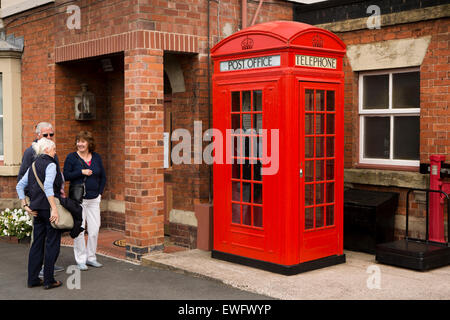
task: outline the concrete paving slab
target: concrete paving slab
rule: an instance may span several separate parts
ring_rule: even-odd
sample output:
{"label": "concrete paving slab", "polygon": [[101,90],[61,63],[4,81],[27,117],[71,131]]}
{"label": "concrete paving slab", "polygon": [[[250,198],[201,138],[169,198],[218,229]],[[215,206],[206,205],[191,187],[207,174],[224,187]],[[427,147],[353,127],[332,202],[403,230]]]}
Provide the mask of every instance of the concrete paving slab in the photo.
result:
{"label": "concrete paving slab", "polygon": [[211,252],[196,249],[173,253],[157,253],[144,256],[142,260],[142,265],[157,267],[188,273],[222,282],[233,287],[278,299],[293,300],[310,300],[314,299],[327,300],[333,299],[342,300],[394,300],[405,299],[446,300],[450,298],[450,266],[423,272],[394,267],[377,263],[374,255],[350,251],[344,251],[347,259],[346,263],[290,276],[286,276],[237,264],[211,258]]}

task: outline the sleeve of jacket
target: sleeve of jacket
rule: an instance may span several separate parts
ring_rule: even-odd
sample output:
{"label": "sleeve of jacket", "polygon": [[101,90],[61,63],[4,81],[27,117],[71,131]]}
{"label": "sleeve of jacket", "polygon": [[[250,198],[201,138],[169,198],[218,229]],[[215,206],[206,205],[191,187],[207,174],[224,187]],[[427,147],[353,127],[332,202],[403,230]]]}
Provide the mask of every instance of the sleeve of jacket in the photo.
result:
{"label": "sleeve of jacket", "polygon": [[101,168],[100,182],[99,189],[99,194],[103,194],[106,183],[106,173],[102,163],[102,159],[101,158],[98,154],[99,164]]}
{"label": "sleeve of jacket", "polygon": [[66,157],[64,164],[63,174],[66,181],[71,181],[79,179],[83,177],[81,170],[78,166],[76,160],[77,162],[76,156],[72,153]]}
{"label": "sleeve of jacket", "polygon": [[32,148],[27,148],[24,153],[23,156],[21,165],[19,171],[17,179],[17,181],[20,181],[21,179],[25,174],[31,165],[34,159],[34,154]]}

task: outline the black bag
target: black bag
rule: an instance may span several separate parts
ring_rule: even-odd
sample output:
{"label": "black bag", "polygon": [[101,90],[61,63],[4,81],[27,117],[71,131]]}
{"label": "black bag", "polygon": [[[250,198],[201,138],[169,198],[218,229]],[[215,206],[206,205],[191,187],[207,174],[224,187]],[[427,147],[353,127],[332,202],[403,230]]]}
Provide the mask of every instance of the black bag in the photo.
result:
{"label": "black bag", "polygon": [[[69,198],[76,201],[81,204],[86,193],[85,182],[87,177],[85,176],[82,184],[73,184],[71,183],[69,187]],[[78,154],[76,154],[77,157],[83,169],[85,166],[82,159],[80,158]]]}
{"label": "black bag", "polygon": [[82,184],[70,184],[69,189],[69,198],[78,202],[78,203],[82,203],[83,199],[85,195],[85,187],[84,183]]}

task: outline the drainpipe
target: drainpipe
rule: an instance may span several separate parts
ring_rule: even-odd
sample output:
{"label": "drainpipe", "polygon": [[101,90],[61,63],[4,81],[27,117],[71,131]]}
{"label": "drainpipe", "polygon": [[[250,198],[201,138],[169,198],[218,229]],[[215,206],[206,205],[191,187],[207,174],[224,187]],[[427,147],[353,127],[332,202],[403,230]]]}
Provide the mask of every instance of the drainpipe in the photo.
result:
{"label": "drainpipe", "polygon": [[256,11],[252,21],[251,26],[253,26],[254,25],[259,14],[259,12],[261,8],[264,1],[265,0],[260,0],[259,4]]}
{"label": "drainpipe", "polygon": [[247,27],[247,0],[243,0],[241,1],[242,13],[242,29],[243,29]]}
{"label": "drainpipe", "polygon": [[[208,54],[207,52],[208,58],[207,64],[208,90],[208,129],[212,128],[211,127],[211,87],[210,72],[211,74],[210,67],[211,62],[210,51],[210,1],[212,0],[207,0],[207,48]],[[209,202],[211,205],[213,197],[212,184],[212,165],[209,165]]]}

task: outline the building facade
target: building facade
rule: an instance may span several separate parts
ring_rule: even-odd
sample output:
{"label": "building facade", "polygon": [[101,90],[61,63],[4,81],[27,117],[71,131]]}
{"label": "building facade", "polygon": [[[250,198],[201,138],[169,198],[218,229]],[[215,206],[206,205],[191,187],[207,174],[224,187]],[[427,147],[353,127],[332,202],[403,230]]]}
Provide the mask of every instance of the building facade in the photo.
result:
{"label": "building facade", "polygon": [[[444,1],[357,0],[331,1],[307,5],[282,0],[194,0],[190,1],[144,0],[88,0],[67,2],[62,0],[3,0],[1,9],[2,29],[0,36],[0,65],[2,93],[1,123],[0,188],[1,208],[18,206],[15,185],[23,151],[29,146],[34,138],[34,126],[41,121],[51,122],[55,129],[58,155],[62,166],[67,154],[74,151],[74,136],[81,130],[92,130],[107,171],[107,186],[102,202],[102,226],[125,231],[128,258],[133,259],[163,247],[165,232],[178,244],[194,249],[197,235],[196,204],[211,203],[212,177],[210,165],[194,162],[196,122],[204,130],[212,127],[209,51],[216,43],[247,25],[276,20],[292,20],[319,26],[334,32],[347,46],[347,55],[344,59],[345,81],[345,186],[400,193],[395,222],[396,237],[404,234],[405,199],[408,188],[428,188],[429,177],[419,173],[419,164],[428,162],[431,154],[450,155],[449,66],[449,5]],[[414,236],[424,236],[425,194],[415,191],[411,211],[410,230]],[[182,138],[169,134],[184,128],[191,138],[191,157],[183,163],[175,163],[163,150],[175,151]],[[82,90],[82,83],[95,97],[96,111],[83,120],[74,99]]]}
{"label": "building facade", "polygon": [[[272,0],[261,3],[254,1],[177,1],[142,0],[30,1],[3,0],[2,8],[4,56],[0,64],[3,80],[3,90],[8,89],[3,98],[3,147],[0,168],[0,197],[4,207],[17,206],[15,186],[23,150],[29,146],[34,138],[34,127],[38,122],[47,121],[54,125],[58,156],[62,165],[67,154],[74,151],[74,136],[81,130],[92,131],[97,143],[97,151],[103,158],[107,173],[107,184],[102,203],[102,226],[125,231],[128,259],[138,259],[143,255],[163,248],[165,228],[177,244],[195,248],[196,231],[195,204],[209,202],[211,198],[210,167],[206,164],[187,161],[181,164],[164,161],[164,146],[174,147],[182,139],[164,139],[164,132],[170,133],[177,129],[183,129],[194,137],[194,121],[199,122],[204,130],[211,127],[209,49],[220,40],[242,28],[243,24],[257,23],[274,20],[292,20],[292,2]],[[74,98],[82,91],[82,83],[95,96],[95,112],[86,117],[80,115]]]}
{"label": "building facade", "polygon": [[[446,1],[406,1],[384,0],[380,1],[329,1],[305,6],[299,5],[294,8],[294,20],[312,24],[332,31],[347,44],[347,54],[344,64],[346,77],[345,92],[345,187],[399,193],[399,199],[395,217],[395,236],[400,239],[405,233],[406,194],[409,188],[429,189],[429,175],[419,173],[419,163],[430,163],[430,156],[436,154],[446,156],[446,163],[450,162],[449,57],[449,45],[450,7]],[[410,198],[409,236],[425,239],[426,194],[417,190]]]}

